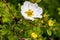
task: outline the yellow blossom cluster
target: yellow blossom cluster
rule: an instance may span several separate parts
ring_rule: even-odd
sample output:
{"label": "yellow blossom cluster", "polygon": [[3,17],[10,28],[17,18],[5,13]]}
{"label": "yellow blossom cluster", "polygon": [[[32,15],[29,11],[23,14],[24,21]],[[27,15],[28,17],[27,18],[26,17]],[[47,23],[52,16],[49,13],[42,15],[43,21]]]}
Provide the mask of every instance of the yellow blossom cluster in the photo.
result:
{"label": "yellow blossom cluster", "polygon": [[50,26],[54,26],[54,22],[51,18],[48,22],[49,27]]}
{"label": "yellow blossom cluster", "polygon": [[39,36],[35,33],[32,33],[31,35],[32,39],[33,37],[34,39],[38,37]]}

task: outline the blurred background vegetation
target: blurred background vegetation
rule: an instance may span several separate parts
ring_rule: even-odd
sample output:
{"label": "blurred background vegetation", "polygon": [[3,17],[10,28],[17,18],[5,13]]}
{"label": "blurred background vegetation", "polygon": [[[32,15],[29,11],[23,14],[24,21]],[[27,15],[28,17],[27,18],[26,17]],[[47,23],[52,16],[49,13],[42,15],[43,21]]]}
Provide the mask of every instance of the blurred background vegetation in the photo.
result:
{"label": "blurred background vegetation", "polygon": [[[60,0],[0,0],[0,40],[60,40]],[[25,1],[31,1],[32,3],[37,2],[39,6],[42,7],[43,10],[43,14],[42,14],[43,18],[39,19],[37,18],[35,19],[35,21],[27,20],[23,18],[23,16],[21,15],[20,11],[21,11],[21,5],[23,5],[23,4]],[[31,34],[34,33],[32,37]],[[36,38],[34,38],[36,36]],[[37,35],[37,36],[36,35]],[[34,37],[33,36],[34,36]]]}

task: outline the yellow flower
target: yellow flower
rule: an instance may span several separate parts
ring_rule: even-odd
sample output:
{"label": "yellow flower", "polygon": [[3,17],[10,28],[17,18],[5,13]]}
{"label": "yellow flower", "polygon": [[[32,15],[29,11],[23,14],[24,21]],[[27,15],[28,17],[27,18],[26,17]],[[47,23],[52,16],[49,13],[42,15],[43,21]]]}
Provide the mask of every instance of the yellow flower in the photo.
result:
{"label": "yellow flower", "polygon": [[35,38],[34,39],[38,37],[36,33],[32,33],[31,36],[31,37]]}
{"label": "yellow flower", "polygon": [[50,19],[48,22],[49,27],[50,26],[53,26],[54,25],[54,21]]}
{"label": "yellow flower", "polygon": [[44,16],[42,17],[48,17],[49,15],[48,16],[46,13],[42,15]]}

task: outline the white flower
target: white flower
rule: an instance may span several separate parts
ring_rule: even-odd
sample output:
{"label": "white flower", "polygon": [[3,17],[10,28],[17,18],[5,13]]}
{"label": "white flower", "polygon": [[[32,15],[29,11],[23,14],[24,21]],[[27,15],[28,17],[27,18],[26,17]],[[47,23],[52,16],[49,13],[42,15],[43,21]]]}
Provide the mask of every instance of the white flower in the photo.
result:
{"label": "white flower", "polygon": [[41,15],[43,11],[41,7],[39,7],[37,3],[32,3],[28,1],[25,1],[23,5],[21,7],[21,13],[25,19],[28,19],[34,21],[34,18],[42,18],[42,15]]}

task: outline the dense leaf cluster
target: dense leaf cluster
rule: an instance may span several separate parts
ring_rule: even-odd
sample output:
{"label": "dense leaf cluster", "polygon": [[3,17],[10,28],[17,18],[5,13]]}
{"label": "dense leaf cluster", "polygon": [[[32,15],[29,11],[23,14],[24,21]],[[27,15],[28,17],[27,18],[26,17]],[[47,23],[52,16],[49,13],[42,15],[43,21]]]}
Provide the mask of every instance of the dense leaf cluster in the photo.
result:
{"label": "dense leaf cluster", "polygon": [[[0,40],[27,40],[25,39],[32,40],[60,40],[60,0],[0,0]],[[34,3],[35,2],[37,2],[40,7],[42,7],[43,11],[42,17],[43,16],[41,19],[36,18],[35,21],[27,20],[23,18],[23,15],[22,17],[20,10],[21,12],[21,4],[22,6],[25,1],[30,1]],[[31,33],[35,33],[39,36],[35,39],[31,37]],[[51,23],[54,25],[50,26],[52,24],[48,23],[51,22],[49,20],[53,21],[55,23]]]}

